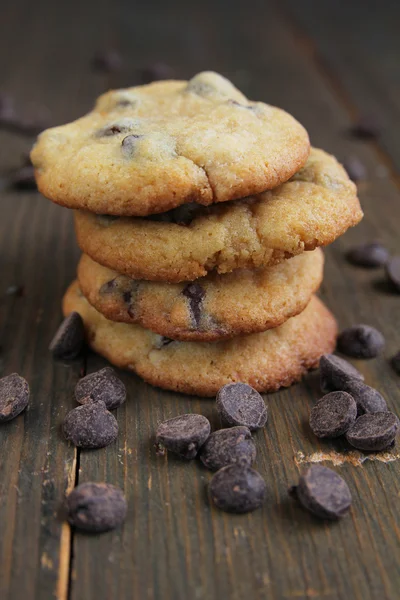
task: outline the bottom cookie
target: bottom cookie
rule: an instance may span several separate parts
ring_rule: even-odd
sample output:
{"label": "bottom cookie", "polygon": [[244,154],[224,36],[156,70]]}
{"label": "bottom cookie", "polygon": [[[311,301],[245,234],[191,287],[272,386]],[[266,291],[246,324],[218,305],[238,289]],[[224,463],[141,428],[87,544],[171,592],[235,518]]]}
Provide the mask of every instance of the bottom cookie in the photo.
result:
{"label": "bottom cookie", "polygon": [[247,383],[262,392],[274,391],[301,379],[308,369],[317,367],[322,354],[331,353],[335,346],[337,331],[336,321],[331,313],[317,297],[313,296],[307,308],[300,314],[290,319],[280,326],[262,333],[251,334],[219,342],[183,342],[173,341],[136,325],[118,323],[108,320],[89,304],[81,292],[78,283],[74,282],[64,295],[63,310],[65,315],[75,311],[83,317],[89,345],[116,366],[134,371],[146,381],[159,387],[189,394],[204,396],[214,396],[220,387],[228,383],[239,381]]}

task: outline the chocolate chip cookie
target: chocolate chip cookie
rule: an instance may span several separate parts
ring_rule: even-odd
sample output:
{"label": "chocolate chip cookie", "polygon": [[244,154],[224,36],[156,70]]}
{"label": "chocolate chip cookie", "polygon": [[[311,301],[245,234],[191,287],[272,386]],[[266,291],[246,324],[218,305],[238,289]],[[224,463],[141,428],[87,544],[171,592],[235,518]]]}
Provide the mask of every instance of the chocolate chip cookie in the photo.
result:
{"label": "chocolate chip cookie", "polygon": [[360,221],[363,215],[356,193],[356,188],[336,159],[321,150],[313,149],[306,165],[287,182],[273,190],[252,197],[210,207],[190,205],[150,218],[121,218],[100,216],[84,211],[75,211],[75,223],[78,242],[82,250],[98,263],[137,279],[176,282],[192,280],[202,277],[213,270],[223,274],[240,268],[253,269],[274,264],[286,258],[330,243]]}
{"label": "chocolate chip cookie", "polygon": [[309,152],[309,140],[307,132],[292,116],[280,109],[261,102],[251,102],[225,78],[213,72],[202,72],[188,81],[163,81],[131,88],[112,91],[100,96],[92,112],[72,123],[47,130],[41,134],[31,154],[39,190],[48,198],[61,205],[105,214],[142,216],[165,211],[189,202],[195,202],[205,205],[239,198],[273,188],[290,178],[306,162]]}
{"label": "chocolate chip cookie", "polygon": [[314,296],[305,310],[279,327],[268,331],[235,338],[220,342],[185,342],[173,341],[139,326],[113,322],[107,319],[89,304],[79,289],[78,283],[74,282],[65,294],[63,304],[64,315],[76,310],[81,315],[85,324],[87,339],[91,347],[119,367],[134,371],[149,383],[166,389],[203,396],[214,396],[223,385],[237,381],[247,383],[259,391],[271,391],[288,386],[302,377],[308,369],[316,367],[321,355],[333,352],[337,331],[335,319],[321,301]]}
{"label": "chocolate chip cookie", "polygon": [[213,341],[241,334],[263,331],[277,326],[304,309],[322,281],[323,271],[323,253],[319,248],[312,252],[307,252],[276,265],[252,271],[240,269],[224,275],[214,273],[193,282],[172,284],[132,279],[100,265],[86,255],[82,256],[78,268],[78,278],[81,290],[92,305],[110,320],[138,324],[168,338],[184,341]]}

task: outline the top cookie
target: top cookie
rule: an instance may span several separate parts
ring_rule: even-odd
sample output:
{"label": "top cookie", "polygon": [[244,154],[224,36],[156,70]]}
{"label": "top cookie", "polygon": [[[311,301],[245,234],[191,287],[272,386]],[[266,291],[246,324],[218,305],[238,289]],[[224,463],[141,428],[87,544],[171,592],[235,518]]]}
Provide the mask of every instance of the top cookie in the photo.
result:
{"label": "top cookie", "polygon": [[282,110],[260,102],[251,102],[225,78],[213,72],[203,72],[187,81],[164,81],[122,90],[110,91],[99,98],[93,111],[75,122],[47,130],[40,135],[31,155],[39,190],[53,201],[66,207],[87,209],[95,213],[128,216],[143,216],[165,211],[189,202],[207,205],[239,198],[271,189],[286,181],[305,164],[309,153],[309,139],[306,131],[294,118]]}

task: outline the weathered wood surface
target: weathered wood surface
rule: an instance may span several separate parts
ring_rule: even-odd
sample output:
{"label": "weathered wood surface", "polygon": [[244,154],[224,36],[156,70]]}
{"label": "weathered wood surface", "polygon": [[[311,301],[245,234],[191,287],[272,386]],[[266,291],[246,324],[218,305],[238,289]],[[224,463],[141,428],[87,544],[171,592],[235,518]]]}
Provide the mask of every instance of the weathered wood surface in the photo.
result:
{"label": "weathered wood surface", "polygon": [[[64,413],[74,405],[72,391],[82,368],[91,373],[105,363],[90,353],[85,361],[68,365],[53,363],[46,349],[60,316],[60,299],[74,272],[78,256],[69,213],[32,194],[2,192],[0,230],[2,273],[1,321],[1,375],[17,371],[28,378],[32,389],[32,407],[24,416],[0,429],[0,597],[4,600],[62,598],[77,600],[105,599],[196,600],[259,598],[396,599],[400,588],[399,558],[399,459],[388,462],[368,461],[359,466],[355,456],[346,452],[344,443],[318,443],[307,427],[308,410],[319,394],[315,374],[302,384],[269,396],[270,418],[267,428],[256,436],[258,455],[256,466],[266,479],[269,491],[266,507],[248,516],[232,516],[216,511],[208,502],[205,486],[211,475],[198,464],[155,456],[151,438],[158,421],[188,411],[202,412],[217,426],[213,401],[160,391],[125,373],[121,374],[128,390],[128,403],[116,412],[121,430],[117,442],[101,451],[75,453],[62,439],[60,427]],[[0,24],[0,67],[2,86],[20,99],[47,103],[58,123],[82,114],[102,88],[135,82],[137,69],[156,60],[171,64],[182,78],[209,67],[230,76],[249,96],[281,105],[297,116],[308,127],[313,142],[342,158],[355,153],[366,163],[370,177],[358,187],[365,212],[364,222],[327,250],[326,276],[321,293],[343,327],[360,321],[375,325],[384,332],[388,345],[382,358],[358,364],[368,382],[385,394],[391,407],[400,411],[399,378],[392,372],[387,360],[400,346],[400,301],[382,285],[382,273],[357,270],[343,261],[344,250],[353,242],[379,237],[394,251],[400,252],[398,237],[400,194],[378,145],[356,142],[344,134],[354,115],[350,104],[322,68],[306,39],[321,40],[322,22],[328,28],[329,18],[321,12],[309,24],[299,21],[299,11],[286,3],[284,13],[263,2],[208,2],[195,5],[188,2],[133,4],[126,0],[115,3],[40,3],[32,15],[23,0],[10,3]],[[57,515],[68,485],[89,480],[105,480],[124,488],[130,506],[124,529],[101,536],[72,535]],[[288,499],[287,487],[296,482],[300,468],[317,452],[323,453],[329,467],[336,451],[347,461],[335,467],[348,481],[355,499],[351,515],[338,524],[319,523]],[[109,44],[122,50],[126,61],[123,73],[107,78],[91,73],[89,63],[94,51]],[[0,166],[13,166],[28,143],[18,137],[1,133]],[[15,283],[25,285],[24,297],[6,296],[5,289]],[[397,92],[388,70],[384,83],[387,97]],[[373,87],[376,75],[366,63],[369,85]],[[376,28],[386,28],[385,14],[380,14]],[[339,83],[345,65],[337,58]],[[385,53],[375,58],[384,70]],[[392,122],[392,135],[398,134],[398,123]],[[307,39],[301,27],[307,25]]]}

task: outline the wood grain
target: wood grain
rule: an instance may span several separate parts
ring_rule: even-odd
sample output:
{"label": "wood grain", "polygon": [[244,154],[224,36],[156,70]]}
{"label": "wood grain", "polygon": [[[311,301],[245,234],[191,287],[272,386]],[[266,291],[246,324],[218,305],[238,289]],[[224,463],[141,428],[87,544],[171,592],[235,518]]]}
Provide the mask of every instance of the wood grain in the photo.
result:
{"label": "wood grain", "polygon": [[[4,600],[53,598],[92,599],[200,600],[257,598],[396,600],[400,584],[399,531],[400,462],[360,461],[341,440],[333,443],[317,441],[307,426],[308,411],[320,393],[316,373],[288,390],[266,396],[271,412],[267,428],[255,436],[258,454],[256,467],[266,479],[269,494],[264,508],[252,514],[237,517],[217,511],[209,502],[206,488],[211,475],[196,462],[187,463],[170,456],[157,457],[151,443],[158,422],[184,412],[201,412],[219,427],[213,401],[153,389],[131,374],[120,373],[128,391],[128,402],[116,412],[120,430],[116,443],[100,451],[76,452],[62,440],[59,429],[64,413],[73,406],[73,388],[82,368],[92,373],[106,363],[91,353],[85,363],[61,364],[52,362],[46,347],[60,318],[60,297],[74,274],[78,256],[69,213],[36,196],[2,192],[0,239],[4,290],[14,282],[25,284],[25,297],[1,296],[1,373],[20,372],[32,385],[32,409],[0,430],[0,597]],[[23,101],[27,90],[32,101],[49,103],[58,123],[85,113],[95,96],[107,87],[136,83],[139,69],[157,60],[174,66],[177,77],[188,77],[200,69],[213,68],[228,76],[251,97],[284,106],[307,126],[313,143],[343,158],[356,153],[367,166],[369,178],[358,187],[366,216],[362,224],[327,249],[326,275],[321,293],[343,327],[360,321],[375,325],[385,333],[387,344],[383,357],[357,364],[369,383],[383,392],[391,408],[400,412],[399,381],[387,361],[400,347],[400,311],[398,299],[384,286],[382,272],[358,270],[344,262],[344,251],[354,242],[380,237],[393,252],[400,252],[398,230],[400,193],[390,172],[381,177],[386,161],[379,146],[354,141],[344,134],[352,119],[357,95],[348,102],[321,67],[306,40],[320,44],[324,21],[322,9],[311,19],[306,38],[293,20],[300,12],[286,2],[287,13],[261,1],[224,3],[220,0],[198,4],[176,1],[167,4],[159,0],[148,4],[72,2],[39,4],[33,18],[23,0],[10,4],[0,25],[0,73],[8,73],[3,85]],[[68,486],[90,480],[111,482],[125,490],[129,506],[125,527],[98,537],[74,533],[57,516]],[[350,516],[335,525],[318,522],[290,500],[287,492],[306,463],[318,460],[336,469],[348,481],[355,502]],[[106,77],[92,74],[88,65],[95,50],[112,45],[123,51],[125,62],[123,73]],[[25,140],[1,133],[0,165],[12,166],[24,148]],[[4,49],[13,48],[10,68]],[[343,57],[335,74],[341,83]],[[15,30],[20,31],[20,45],[13,44]],[[377,74],[371,70],[368,79],[372,86]],[[393,95],[388,75],[383,83]],[[343,73],[344,90],[350,72]],[[336,466],[338,454],[347,460]],[[382,52],[376,63],[386,59]]]}

